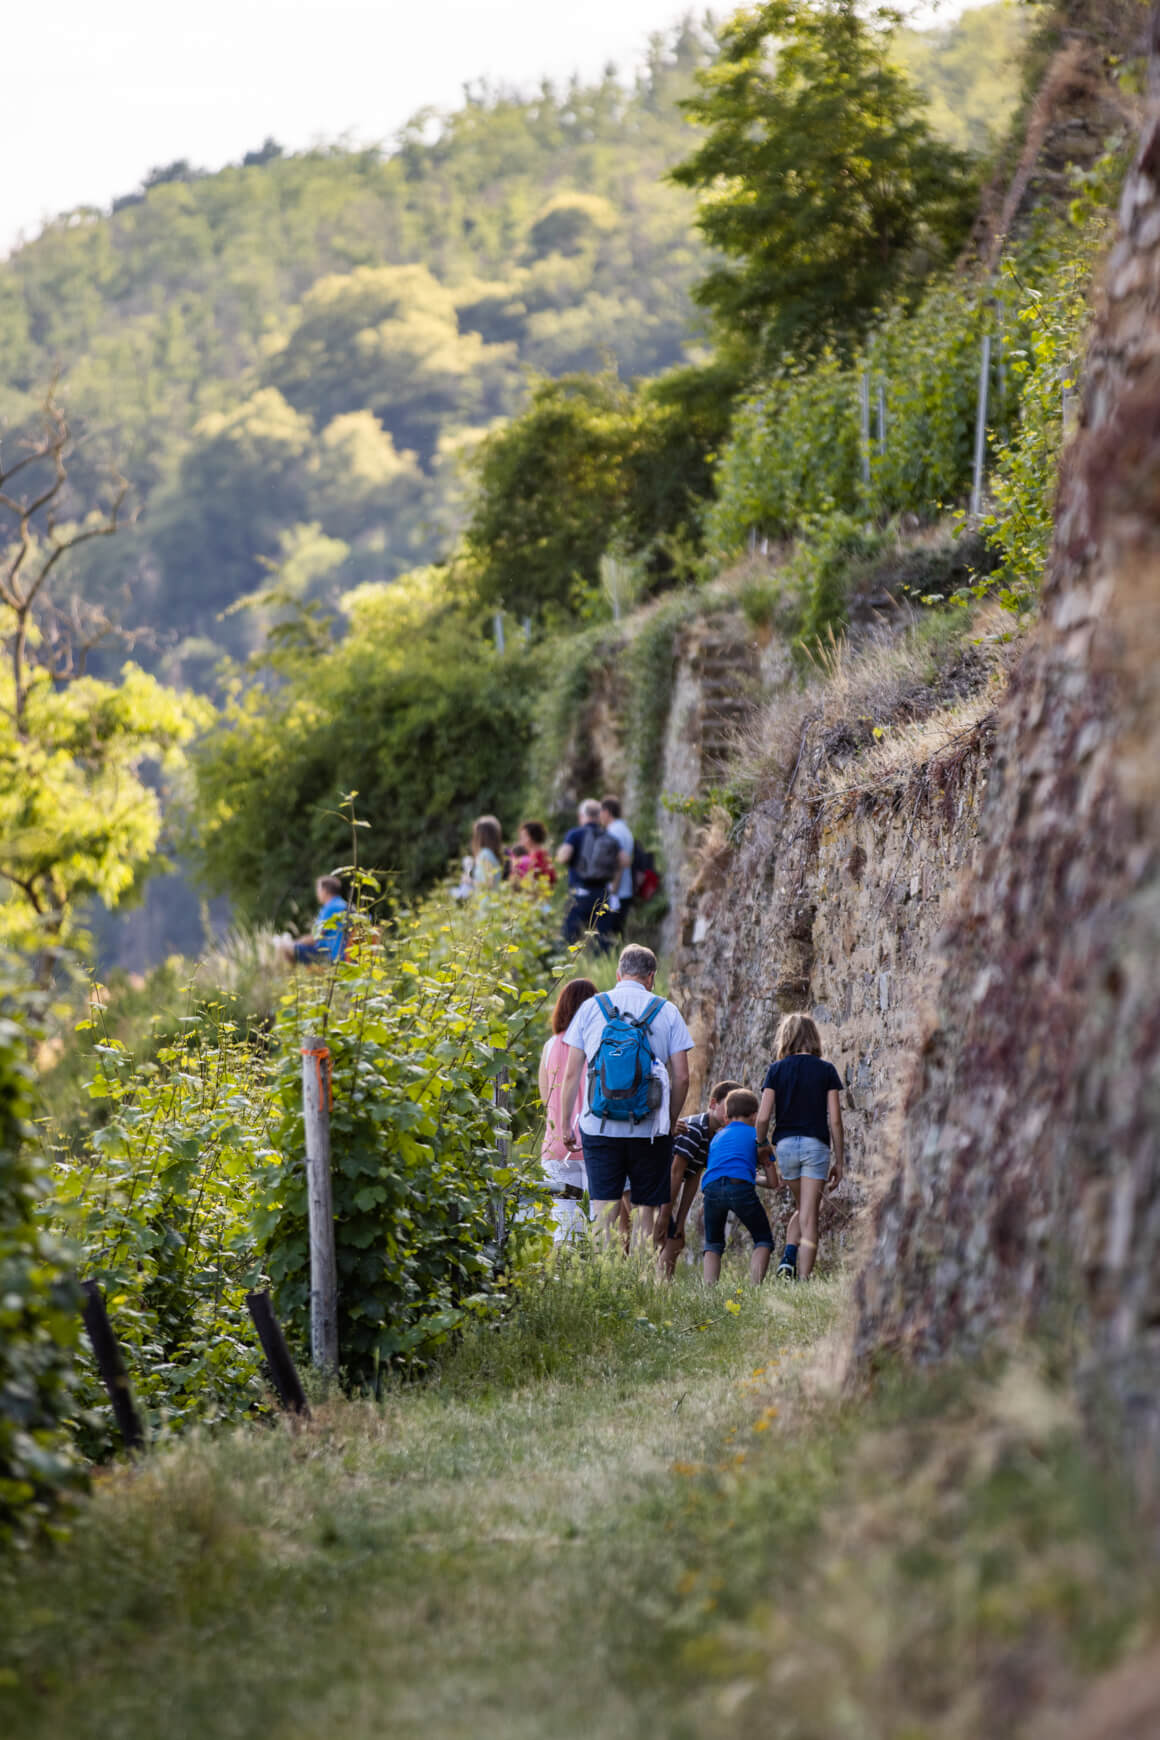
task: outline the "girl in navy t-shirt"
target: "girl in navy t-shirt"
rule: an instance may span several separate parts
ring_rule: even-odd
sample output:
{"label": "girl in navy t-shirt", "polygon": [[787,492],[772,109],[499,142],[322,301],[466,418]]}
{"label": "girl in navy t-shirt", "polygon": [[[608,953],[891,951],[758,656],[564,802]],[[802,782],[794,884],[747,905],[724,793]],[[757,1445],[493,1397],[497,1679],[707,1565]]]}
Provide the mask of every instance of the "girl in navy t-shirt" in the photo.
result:
{"label": "girl in navy t-shirt", "polygon": [[837,1185],[843,1174],[843,1132],[840,1103],[841,1079],[833,1064],[822,1058],[818,1028],[809,1014],[797,1013],[785,1016],[778,1029],[774,1059],[765,1079],[756,1125],[757,1141],[764,1148],[772,1147],[780,1176],[793,1192],[796,1207],[788,1227],[786,1247],[777,1271],[779,1276],[809,1278],[817,1250],[820,1197],[827,1183]]}

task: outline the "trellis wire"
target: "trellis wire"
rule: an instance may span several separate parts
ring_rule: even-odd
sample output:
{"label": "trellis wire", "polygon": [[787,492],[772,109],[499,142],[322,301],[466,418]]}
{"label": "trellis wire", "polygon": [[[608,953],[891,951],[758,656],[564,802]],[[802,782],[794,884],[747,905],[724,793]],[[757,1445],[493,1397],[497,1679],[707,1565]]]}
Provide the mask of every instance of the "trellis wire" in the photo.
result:
{"label": "trellis wire", "polygon": [[980,366],[975,435],[973,482],[970,503],[971,518],[978,518],[982,507],[991,348],[992,341],[990,331],[983,334]]}

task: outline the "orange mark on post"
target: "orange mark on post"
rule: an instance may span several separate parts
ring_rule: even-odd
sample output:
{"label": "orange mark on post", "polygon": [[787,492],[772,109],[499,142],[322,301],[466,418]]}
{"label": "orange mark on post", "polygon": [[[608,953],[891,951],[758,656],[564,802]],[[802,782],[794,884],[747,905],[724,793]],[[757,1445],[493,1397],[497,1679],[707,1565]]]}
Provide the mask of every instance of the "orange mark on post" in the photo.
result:
{"label": "orange mark on post", "polygon": [[320,1104],[325,1096],[328,1111],[333,1111],[333,1084],[330,1052],[328,1047],[324,1042],[303,1044],[300,1049],[302,1057],[314,1059],[317,1073],[319,1100]]}

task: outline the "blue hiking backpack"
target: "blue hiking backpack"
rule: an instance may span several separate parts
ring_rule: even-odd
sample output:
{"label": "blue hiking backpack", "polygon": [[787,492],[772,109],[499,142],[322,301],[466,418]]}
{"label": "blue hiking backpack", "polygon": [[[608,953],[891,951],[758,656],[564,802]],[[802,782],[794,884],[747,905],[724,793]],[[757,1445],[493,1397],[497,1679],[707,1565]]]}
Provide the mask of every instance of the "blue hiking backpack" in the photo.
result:
{"label": "blue hiking backpack", "polygon": [[655,1060],[649,1038],[649,1028],[665,1004],[662,998],[654,996],[638,1018],[617,1009],[607,994],[600,994],[594,999],[606,1022],[597,1049],[588,1065],[588,1111],[604,1121],[639,1123],[660,1107],[663,1092],[661,1083],[653,1074]]}

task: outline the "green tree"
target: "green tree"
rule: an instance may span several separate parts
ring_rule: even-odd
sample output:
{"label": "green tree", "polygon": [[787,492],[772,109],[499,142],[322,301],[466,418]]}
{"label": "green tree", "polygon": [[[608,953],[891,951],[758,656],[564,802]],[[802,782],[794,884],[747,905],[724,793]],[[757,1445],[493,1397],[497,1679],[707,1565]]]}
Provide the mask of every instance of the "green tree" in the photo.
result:
{"label": "green tree", "polygon": [[773,365],[785,350],[814,351],[829,338],[844,342],[860,334],[885,299],[920,283],[930,267],[962,239],[971,214],[974,181],[965,155],[935,138],[922,115],[922,98],[891,58],[891,33],[897,18],[886,10],[864,17],[853,0],[770,0],[738,13],[723,27],[718,58],[696,76],[699,90],[683,107],[706,131],[696,151],[673,171],[673,180],[701,194],[698,223],[707,242],[725,258],[696,287],[695,298],[712,316],[722,345],[753,371]]}
{"label": "green tree", "polygon": [[195,443],[186,451],[173,486],[158,498],[151,540],[170,588],[188,602],[179,619],[183,625],[209,630],[217,614],[258,583],[263,573],[259,558],[272,556],[277,550],[280,527],[306,519],[309,462],[313,440],[312,424],[273,388],[264,388],[229,413],[213,413],[198,425]]}
{"label": "green tree", "polygon": [[368,406],[402,446],[429,458],[434,451],[441,423],[451,415],[463,422],[491,415],[503,408],[503,381],[515,357],[509,347],[486,345],[478,334],[459,332],[454,297],[423,265],[363,267],[346,276],[330,275],[315,284],[304,299],[289,337],[266,365],[266,378],[294,405],[324,422]]}
{"label": "green tree", "polygon": [[108,621],[74,601],[67,607],[54,605],[49,591],[62,559],[87,541],[115,533],[125,486],[117,485],[108,508],[71,524],[57,518],[67,500],[69,426],[51,398],[46,406],[41,441],[0,473],[0,888],[0,943],[41,951],[46,971],[54,949],[69,940],[77,926],[79,905],[94,895],[113,907],[133,889],[155,857],[162,826],[159,792],[140,775],[144,760],[172,764],[210,709],[167,690],[136,666],[126,664],[119,685],[86,675],[86,658],[111,631]]}
{"label": "green tree", "polygon": [[535,696],[531,663],[521,653],[500,657],[448,595],[443,575],[431,570],[395,582],[359,587],[343,598],[347,634],[327,643],[306,623],[301,634],[282,632],[280,649],[266,660],[264,685],[239,681],[217,724],[194,753],[196,796],[191,809],[190,846],[207,886],[230,894],[239,913],[253,919],[284,921],[296,903],[306,912],[315,876],[350,857],[350,833],[340,809],[345,792],[358,790],[358,812],[370,825],[359,841],[362,861],[397,875],[405,890],[419,889],[440,875],[467,840],[474,816],[491,810],[513,824],[522,788]]}
{"label": "green tree", "polygon": [[540,381],[525,412],[485,442],[478,461],[478,490],[465,537],[476,595],[485,606],[503,606],[519,615],[570,614],[577,586],[596,584],[600,560],[627,504],[623,461],[632,442],[632,395],[613,375],[601,374]]}
{"label": "green tree", "polygon": [[484,441],[477,462],[477,488],[464,540],[474,591],[480,603],[544,621],[569,617],[584,589],[598,585],[601,559],[613,545],[642,559],[651,585],[665,584],[686,552],[700,548],[700,509],[712,490],[712,455],[727,433],[734,376],[725,365],[680,368],[630,389],[612,373],[574,375],[538,383],[526,411]]}

